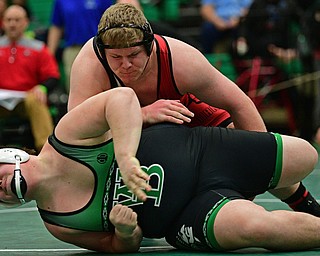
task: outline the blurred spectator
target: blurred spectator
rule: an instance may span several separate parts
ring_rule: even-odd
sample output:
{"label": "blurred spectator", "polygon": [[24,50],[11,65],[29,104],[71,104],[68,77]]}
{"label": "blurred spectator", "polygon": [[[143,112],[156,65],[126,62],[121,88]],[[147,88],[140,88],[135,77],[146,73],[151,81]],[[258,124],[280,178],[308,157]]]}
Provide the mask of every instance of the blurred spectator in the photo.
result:
{"label": "blurred spectator", "polygon": [[228,40],[231,42],[237,35],[237,30],[241,19],[245,16],[250,5],[253,0],[201,0],[201,5],[200,9],[201,15],[204,21],[202,27],[201,41],[204,54],[214,52],[218,42]]}
{"label": "blurred spectator", "polygon": [[296,4],[291,0],[254,0],[251,5],[244,21],[241,25],[241,29],[239,33],[240,42],[247,44],[248,56],[259,56],[265,58],[271,58],[276,57],[282,59],[287,62],[296,57],[296,50],[297,44],[296,35],[292,32],[293,24],[299,24],[300,20],[300,11]]}
{"label": "blurred spectator", "polygon": [[47,41],[50,52],[56,56],[56,54],[62,39],[64,39],[62,61],[64,65],[66,91],[69,92],[70,73],[72,64],[79,51],[86,41],[92,37],[97,33],[97,27],[103,12],[114,2],[111,0],[81,0],[83,1],[75,0],[56,0],[54,1],[51,25],[48,35],[48,41]]}
{"label": "blurred spectator", "polygon": [[[320,0],[296,0],[303,10],[304,14],[302,20],[302,32],[301,37],[303,40],[300,47],[300,55],[302,60],[303,66],[308,68],[308,72],[320,72]],[[319,79],[311,83],[310,88],[311,93],[307,100],[310,107],[306,111],[305,109],[305,114],[307,117],[305,121],[309,124],[310,130],[307,130],[308,140],[313,140],[320,145],[320,81]]]}
{"label": "blurred spectator", "polygon": [[3,35],[4,31],[3,33],[3,23],[2,25],[3,21],[2,23],[4,13],[8,5],[7,2],[7,0],[0,0],[0,36]]}
{"label": "blurred spectator", "polygon": [[5,12],[3,20],[4,36],[0,37],[0,92],[8,98],[17,100],[15,104],[6,105],[7,102],[3,97],[0,101],[0,114],[1,118],[6,118],[12,116],[16,116],[19,118],[27,118],[30,122],[32,132],[34,139],[35,148],[39,152],[46,140],[53,130],[53,121],[47,105],[47,93],[51,90],[56,87],[59,77],[58,67],[54,57],[50,53],[46,46],[43,42],[25,37],[24,33],[29,23],[25,9],[17,5],[11,5]]}
{"label": "blurred spectator", "polygon": [[[178,31],[177,31],[176,27],[165,20],[164,19],[154,20],[150,19],[149,22],[151,25],[152,29],[155,34],[159,34],[165,36],[171,37],[180,40],[189,44],[199,49],[201,46],[198,41],[198,40],[194,39],[190,36],[186,35],[184,35]],[[143,4],[140,4],[144,1],[134,0],[118,0],[115,2],[120,3],[127,3],[131,4],[140,9],[144,12]],[[147,5],[155,5],[160,6],[157,8],[162,8],[160,4],[164,4],[164,1],[159,0],[161,1],[156,2],[154,1],[145,1],[144,4]]]}
{"label": "blurred spectator", "polygon": [[28,5],[28,0],[11,0],[11,4],[14,5],[18,5],[24,8],[27,14],[28,19],[30,20],[32,17],[31,11]]}
{"label": "blurred spectator", "polygon": [[[318,127],[315,134],[314,139],[315,143],[317,143],[319,147],[320,143],[320,123],[318,123]],[[318,101],[319,99],[319,94],[318,96]],[[319,114],[319,109],[317,113]]]}
{"label": "blurred spectator", "polygon": [[[262,60],[262,65],[272,66],[275,67],[273,75],[269,74],[273,78],[277,77],[277,80],[273,79],[273,83],[281,82],[303,72],[298,64],[301,45],[298,41],[301,39],[299,35],[302,10],[294,0],[254,0],[251,5],[244,21],[241,26],[237,43],[237,52],[240,56],[244,56],[250,59],[259,56]],[[292,108],[292,118],[294,119],[296,131],[291,132],[299,132],[299,136],[303,133],[307,124],[303,120],[311,118],[306,116],[305,109],[309,103],[305,94],[300,88],[293,86],[288,88],[285,92],[273,93],[269,95],[269,99],[273,99],[277,102],[287,105],[287,109]],[[245,44],[245,47],[239,47],[239,44]],[[304,133],[302,138],[308,139]],[[238,49],[246,49],[241,51]]]}
{"label": "blurred spectator", "polygon": [[[33,18],[34,18],[30,9],[28,5],[28,0],[9,0],[10,5],[18,5],[24,8],[27,14],[28,19],[29,21],[29,25],[33,22]],[[43,40],[42,40],[41,36],[38,35],[38,31],[35,31],[33,27],[28,26],[24,33],[26,37],[39,39],[40,40],[45,41]]]}

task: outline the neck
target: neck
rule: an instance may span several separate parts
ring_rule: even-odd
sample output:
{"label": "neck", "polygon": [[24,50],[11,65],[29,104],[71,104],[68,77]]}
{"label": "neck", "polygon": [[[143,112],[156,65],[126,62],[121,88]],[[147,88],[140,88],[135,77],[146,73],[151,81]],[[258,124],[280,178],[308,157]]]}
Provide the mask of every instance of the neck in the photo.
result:
{"label": "neck", "polygon": [[25,199],[26,201],[30,201],[34,200],[38,202],[38,201],[43,193],[42,189],[41,188],[42,181],[44,177],[45,172],[41,171],[45,169],[42,167],[42,163],[38,156],[30,156],[30,158],[28,162],[24,163],[21,164],[21,171],[26,181],[27,185],[27,191],[25,195]]}
{"label": "neck", "polygon": [[151,71],[153,70],[154,60],[156,59],[155,56],[156,52],[155,49],[155,45],[152,50],[150,56],[149,54],[148,60],[147,60],[144,68],[141,74],[141,78],[142,77],[146,75]]}
{"label": "neck", "polygon": [[11,36],[7,36],[7,37],[12,44],[14,44],[20,40],[23,36],[17,36],[15,37]]}
{"label": "neck", "polygon": [[143,70],[141,75],[143,76],[146,72],[147,73],[146,69],[147,71],[147,67],[149,63],[151,56],[151,54],[148,58],[148,59]]}

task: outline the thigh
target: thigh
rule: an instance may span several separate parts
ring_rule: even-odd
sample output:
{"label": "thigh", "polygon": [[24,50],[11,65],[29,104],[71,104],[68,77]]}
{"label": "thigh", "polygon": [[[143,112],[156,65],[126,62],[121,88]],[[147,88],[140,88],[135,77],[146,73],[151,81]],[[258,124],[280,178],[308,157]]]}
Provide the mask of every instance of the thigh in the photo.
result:
{"label": "thigh", "polygon": [[166,236],[167,242],[173,246],[180,249],[207,251],[213,250],[213,251],[222,249],[215,238],[213,227],[216,216],[220,209],[231,200],[239,199],[243,199],[243,196],[238,193],[238,192],[226,189],[222,189],[218,190],[212,190],[202,194],[194,198],[181,213],[179,217],[175,221]]}

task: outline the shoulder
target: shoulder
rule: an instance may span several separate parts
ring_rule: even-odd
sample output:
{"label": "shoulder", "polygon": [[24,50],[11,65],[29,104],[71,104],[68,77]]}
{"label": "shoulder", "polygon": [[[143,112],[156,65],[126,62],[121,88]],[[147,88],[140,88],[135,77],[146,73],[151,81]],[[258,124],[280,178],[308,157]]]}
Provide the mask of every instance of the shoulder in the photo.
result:
{"label": "shoulder", "polygon": [[[103,76],[104,80],[105,78],[106,73],[101,63],[98,58],[97,54],[95,52],[93,45],[93,38],[90,38],[81,49],[78,54],[74,61],[73,70],[77,70],[80,68],[85,67],[86,70],[94,70],[94,74],[96,75],[101,73]],[[83,72],[83,70],[80,71]],[[85,73],[88,74],[88,72]]]}
{"label": "shoulder", "polygon": [[190,91],[190,88],[198,85],[201,80],[205,79],[208,75],[212,73],[212,66],[205,57],[199,50],[192,46],[176,39],[166,37],[168,44],[170,48],[172,63],[172,68],[175,81],[178,88],[181,93],[184,93]]}
{"label": "shoulder", "polygon": [[43,50],[45,47],[45,43],[41,41],[36,39],[33,39],[25,37],[21,39],[19,43],[20,45],[26,48],[28,48],[32,50],[39,51]]}
{"label": "shoulder", "polygon": [[6,36],[2,36],[1,38],[0,36],[0,46],[2,47],[9,46],[9,41],[7,37]]}
{"label": "shoulder", "polygon": [[95,53],[93,45],[94,43],[94,38],[90,38],[84,45],[81,49],[78,55],[78,57],[85,58],[93,58],[97,60],[99,60],[98,59]]}
{"label": "shoulder", "polygon": [[164,36],[163,38],[166,40],[170,48],[171,52],[172,52],[176,55],[180,55],[181,57],[185,56],[189,55],[184,53],[196,54],[201,54],[199,50],[189,44],[186,43],[178,39],[177,39],[170,37]]}
{"label": "shoulder", "polygon": [[173,65],[176,66],[173,68],[179,68],[188,69],[188,64],[194,63],[195,64],[191,66],[207,63],[207,61],[204,55],[196,48],[182,41],[173,38],[167,37],[165,37],[168,43],[171,52]]}

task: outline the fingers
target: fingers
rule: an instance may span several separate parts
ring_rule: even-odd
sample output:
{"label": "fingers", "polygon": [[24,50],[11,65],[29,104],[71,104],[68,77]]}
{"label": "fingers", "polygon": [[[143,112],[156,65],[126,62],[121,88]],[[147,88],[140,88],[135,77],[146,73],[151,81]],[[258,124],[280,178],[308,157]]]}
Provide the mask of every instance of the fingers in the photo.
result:
{"label": "fingers", "polygon": [[120,204],[116,204],[112,209],[110,213],[110,217],[112,214],[113,218],[117,218],[118,221],[128,220],[132,221],[136,221],[137,217],[137,214],[130,208],[126,206]]}
{"label": "fingers", "polygon": [[111,209],[109,217],[112,224],[115,226],[116,230],[117,230],[123,234],[127,234],[127,235],[131,234],[137,225],[137,214],[130,208],[126,206],[119,204],[117,204]]}
{"label": "fingers", "polygon": [[149,191],[152,189],[150,185],[145,181],[148,181],[149,180],[149,176],[144,172],[140,169],[141,170],[133,174],[131,178],[131,179],[128,180],[127,185],[131,192],[135,194],[139,200],[144,201],[147,199],[147,195],[146,195],[145,191]]}
{"label": "fingers", "polygon": [[29,92],[38,100],[38,101],[45,105],[47,104],[47,94],[42,91],[37,87],[36,87],[34,88]]}
{"label": "fingers", "polygon": [[190,122],[191,121],[191,117],[195,116],[194,115],[188,108],[178,101],[166,101],[169,103],[168,110],[170,115],[186,122]]}
{"label": "fingers", "polygon": [[145,111],[144,116],[146,117],[143,122],[151,124],[162,122],[170,122],[179,124],[183,124],[184,122],[188,123],[191,122],[191,119],[194,115],[191,111],[178,100],[159,100],[154,103],[142,109]]}
{"label": "fingers", "polygon": [[150,179],[148,174],[141,169],[140,164],[137,158],[135,157],[128,157],[130,158],[118,159],[118,162],[120,169],[121,176],[124,183],[131,192],[135,195],[136,195],[139,200],[145,201],[147,198],[145,191],[149,191],[153,188],[148,184],[149,179]]}

